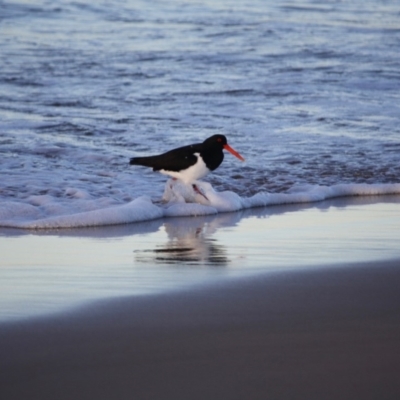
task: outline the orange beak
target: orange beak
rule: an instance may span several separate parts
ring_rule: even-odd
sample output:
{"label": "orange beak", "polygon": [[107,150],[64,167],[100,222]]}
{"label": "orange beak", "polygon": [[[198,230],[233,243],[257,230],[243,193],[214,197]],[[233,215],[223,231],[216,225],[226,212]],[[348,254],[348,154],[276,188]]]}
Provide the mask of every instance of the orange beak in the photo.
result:
{"label": "orange beak", "polygon": [[223,147],[233,155],[242,161],[246,161],[245,160],[240,154],[227,144],[226,143]]}

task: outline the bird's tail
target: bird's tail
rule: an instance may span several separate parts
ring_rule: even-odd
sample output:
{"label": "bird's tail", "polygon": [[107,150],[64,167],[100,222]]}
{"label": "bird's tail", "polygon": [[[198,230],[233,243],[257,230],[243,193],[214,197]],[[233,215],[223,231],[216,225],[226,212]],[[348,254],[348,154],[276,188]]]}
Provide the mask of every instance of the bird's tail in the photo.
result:
{"label": "bird's tail", "polygon": [[129,164],[132,165],[138,165],[151,167],[152,165],[153,157],[133,157],[135,158],[131,158]]}

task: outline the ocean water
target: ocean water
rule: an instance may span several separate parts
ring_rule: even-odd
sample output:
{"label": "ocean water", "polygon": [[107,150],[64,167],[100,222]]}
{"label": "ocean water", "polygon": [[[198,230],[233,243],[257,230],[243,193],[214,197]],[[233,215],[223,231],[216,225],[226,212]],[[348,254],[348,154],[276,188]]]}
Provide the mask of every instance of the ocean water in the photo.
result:
{"label": "ocean water", "polygon": [[[261,0],[238,2],[229,0],[197,1],[170,0],[149,2],[132,0],[102,1],[39,0],[33,1],[2,1],[0,18],[0,227],[49,228],[96,226],[134,222],[169,216],[210,214],[272,204],[318,201],[338,196],[400,193],[400,6],[399,2],[290,0],[280,2]],[[247,159],[243,164],[228,153],[222,165],[200,185],[210,201],[197,197],[186,188],[166,182],[166,177],[143,168],[128,165],[129,157],[156,154],[183,145],[201,141],[216,133],[226,134],[230,144]]]}

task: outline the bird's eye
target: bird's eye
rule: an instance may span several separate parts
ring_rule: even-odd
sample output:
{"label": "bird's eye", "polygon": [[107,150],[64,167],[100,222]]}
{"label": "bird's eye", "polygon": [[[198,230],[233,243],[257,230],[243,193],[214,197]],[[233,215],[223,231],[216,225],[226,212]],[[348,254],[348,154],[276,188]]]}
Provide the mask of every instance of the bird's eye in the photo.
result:
{"label": "bird's eye", "polygon": [[219,138],[218,137],[217,142],[222,142],[222,140],[223,139]]}

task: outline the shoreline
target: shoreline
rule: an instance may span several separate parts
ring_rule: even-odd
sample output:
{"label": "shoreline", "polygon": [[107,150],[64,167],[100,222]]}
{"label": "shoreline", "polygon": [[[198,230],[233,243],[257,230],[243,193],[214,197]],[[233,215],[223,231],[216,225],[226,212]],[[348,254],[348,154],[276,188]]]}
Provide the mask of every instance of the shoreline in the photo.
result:
{"label": "shoreline", "polygon": [[[281,208],[293,208],[298,209],[312,207],[324,207],[324,204],[357,203],[375,203],[384,202],[390,199],[400,202],[400,184],[396,183],[361,184],[337,184],[330,187],[315,185],[304,185],[304,192],[299,188],[295,188],[289,193],[275,193],[261,192],[245,198],[231,191],[216,192],[208,182],[198,181],[198,185],[203,185],[202,189],[208,197],[213,198],[213,201],[205,200],[202,195],[197,195],[196,201],[192,202],[193,198],[191,194],[186,201],[173,201],[174,197],[184,197],[188,194],[181,188],[177,191],[176,196],[172,194],[172,199],[161,207],[159,202],[155,202],[145,196],[133,199],[128,203],[111,205],[87,211],[78,209],[71,213],[50,215],[23,220],[14,219],[0,221],[0,235],[7,231],[21,235],[31,233],[38,234],[74,230],[80,231],[118,227],[131,224],[139,225],[172,218],[192,218],[212,216],[230,213],[242,213],[251,212],[258,209]],[[12,215],[24,214],[23,210],[13,209]],[[32,209],[36,209],[34,205],[29,205]],[[170,187],[167,181],[166,188]],[[7,216],[7,210],[3,211]],[[31,209],[32,214],[36,213]],[[17,207],[17,202],[13,207]]]}
{"label": "shoreline", "polygon": [[400,259],[395,260],[354,264],[319,270],[288,271],[283,273],[237,279],[190,291],[98,302],[70,313],[27,321],[0,324],[0,392],[4,398],[20,400],[27,398],[56,399],[107,399],[111,398],[126,399],[216,399],[220,398],[279,399],[355,399],[397,398],[400,394],[398,375],[400,362]]}
{"label": "shoreline", "polygon": [[0,230],[2,251],[0,289],[0,320],[12,320],[55,313],[97,300],[117,297],[163,293],[216,283],[232,278],[261,275],[265,273],[312,268],[318,269],[327,265],[363,262],[400,257],[400,229],[400,196],[385,196],[374,199],[368,198],[342,199],[310,205],[294,206],[277,206],[202,217],[171,218],[143,223],[102,228],[66,230],[29,233]]}

